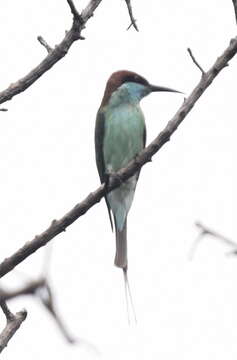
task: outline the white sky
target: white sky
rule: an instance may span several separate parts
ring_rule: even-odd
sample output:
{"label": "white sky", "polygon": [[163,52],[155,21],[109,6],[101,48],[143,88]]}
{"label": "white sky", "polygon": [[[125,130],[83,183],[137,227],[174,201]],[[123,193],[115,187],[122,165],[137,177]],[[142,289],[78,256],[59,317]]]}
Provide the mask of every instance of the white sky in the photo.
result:
{"label": "white sky", "polygon": [[[101,202],[54,240],[50,277],[57,297],[57,305],[72,334],[89,342],[95,347],[67,345],[53,322],[37,303],[26,297],[10,303],[11,310],[17,311],[24,307],[28,309],[28,318],[2,355],[6,359],[41,359],[46,356],[64,359],[171,359],[235,359],[237,352],[237,294],[236,290],[237,258],[224,256],[229,249],[212,239],[206,238],[199,248],[193,261],[188,261],[188,252],[197,234],[193,221],[199,220],[237,241],[236,214],[236,186],[237,177],[235,169],[236,137],[236,93],[237,57],[222,72],[201,99],[169,142],[143,169],[128,222],[129,274],[138,321],[137,325],[128,326],[126,315],[122,272],[113,266],[115,246],[114,236],[111,232],[105,204]],[[121,69],[133,70],[144,76],[152,83],[171,87],[189,93],[200,79],[200,72],[193,64],[186,50],[189,46],[203,67],[207,70],[227,46],[231,37],[236,35],[236,27],[231,0],[167,1],[133,1],[134,16],[138,19],[139,33],[126,30],[129,20],[124,1],[104,0],[83,32],[86,40],[74,44],[68,55],[25,92],[2,106],[9,108],[8,113],[0,113],[0,175],[1,258],[8,256],[47,227],[52,220],[63,215],[99,185],[94,156],[94,121],[107,79],[112,72]],[[35,39],[41,34],[52,47],[59,42],[71,25],[71,16],[66,0],[11,1],[2,3],[0,14],[1,46],[0,88],[3,89],[23,76],[44,58],[46,51]],[[142,103],[147,125],[148,142],[156,136],[182,103],[183,96],[165,93],[149,95]],[[15,274],[6,276],[3,282],[9,287],[16,286],[25,278],[20,271],[33,278],[40,274],[45,252],[45,248],[32,256],[20,266]],[[80,11],[88,1],[74,1]]]}

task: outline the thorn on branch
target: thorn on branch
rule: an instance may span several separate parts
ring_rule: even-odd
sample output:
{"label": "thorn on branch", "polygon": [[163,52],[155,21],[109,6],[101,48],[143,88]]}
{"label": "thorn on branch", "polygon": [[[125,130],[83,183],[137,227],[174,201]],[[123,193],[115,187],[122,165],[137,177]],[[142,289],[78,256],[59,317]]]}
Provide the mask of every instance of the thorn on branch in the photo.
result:
{"label": "thorn on branch", "polygon": [[187,50],[191,58],[194,63],[199,69],[201,72],[203,77],[205,75],[205,71],[203,69],[197,61],[194,56],[190,48],[187,48]]}
{"label": "thorn on branch", "polygon": [[131,2],[130,0],[125,0],[125,1],[127,5],[128,10],[130,19],[131,21],[131,23],[127,29],[128,31],[132,26],[134,27],[136,31],[140,31],[139,30],[136,24],[136,19],[134,18],[132,9]]}
{"label": "thorn on branch", "polygon": [[51,53],[52,51],[53,50],[43,38],[42,36],[38,36],[37,39],[40,43],[43,47],[44,46],[48,53]]}

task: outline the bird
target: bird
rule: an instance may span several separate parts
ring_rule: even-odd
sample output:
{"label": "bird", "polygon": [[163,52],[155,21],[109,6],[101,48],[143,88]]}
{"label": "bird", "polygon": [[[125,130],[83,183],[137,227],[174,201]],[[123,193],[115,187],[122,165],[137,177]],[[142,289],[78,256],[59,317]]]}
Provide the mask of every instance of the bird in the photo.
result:
{"label": "bird", "polygon": [[[179,91],[166,87],[152,85],[143,77],[135,72],[126,70],[121,70],[113,73],[109,78],[107,82],[101,104],[97,112],[95,130],[95,147],[96,163],[101,183],[108,183],[109,177],[116,173],[120,169],[126,167],[129,162],[137,157],[146,145],[146,131],[145,118],[140,106],[140,102],[144,97],[153,92],[172,92],[179,93]],[[127,251],[127,216],[133,201],[135,191],[140,172],[139,171],[124,182],[118,187],[105,195],[105,200],[107,207],[112,230],[115,225],[116,251],[114,265],[123,269],[126,283],[127,281],[127,270],[128,266]]]}

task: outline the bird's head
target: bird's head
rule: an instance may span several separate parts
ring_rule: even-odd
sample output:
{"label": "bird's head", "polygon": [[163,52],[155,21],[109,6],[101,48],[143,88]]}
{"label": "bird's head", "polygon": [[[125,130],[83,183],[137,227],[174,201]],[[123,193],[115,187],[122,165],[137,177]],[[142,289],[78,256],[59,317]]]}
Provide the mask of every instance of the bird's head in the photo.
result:
{"label": "bird's head", "polygon": [[101,106],[104,106],[110,103],[114,103],[115,106],[119,103],[128,102],[138,103],[141,99],[152,92],[173,92],[180,93],[179,91],[169,88],[160,86],[156,86],[151,84],[143,77],[134,72],[129,71],[125,70],[121,70],[113,73],[108,80],[106,86],[104,94],[102,101]]}

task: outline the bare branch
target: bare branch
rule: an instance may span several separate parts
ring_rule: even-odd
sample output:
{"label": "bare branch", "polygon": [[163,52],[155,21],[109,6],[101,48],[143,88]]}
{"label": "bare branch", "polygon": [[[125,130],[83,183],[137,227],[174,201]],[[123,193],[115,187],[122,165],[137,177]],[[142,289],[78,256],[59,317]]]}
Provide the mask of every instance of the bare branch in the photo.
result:
{"label": "bare branch", "polygon": [[9,110],[5,108],[0,108],[0,111],[5,112],[7,112]]}
{"label": "bare branch", "polygon": [[231,240],[217,232],[205,226],[199,222],[196,222],[195,224],[201,232],[202,236],[208,235],[212,236],[221,241],[227,245],[235,248],[236,250],[237,248],[237,243]]}
{"label": "bare branch", "polygon": [[236,24],[237,22],[237,0],[232,0],[234,8],[235,14]]}
{"label": "bare branch", "polygon": [[45,283],[44,288],[39,289],[39,291],[37,291],[37,295],[40,300],[42,304],[47,310],[53,318],[55,321],[65,339],[71,344],[72,344],[76,343],[76,339],[73,337],[71,335],[68,331],[61,317],[58,313],[55,306],[55,300],[54,302],[55,297],[53,294],[52,289],[48,282],[46,280]]}
{"label": "bare branch", "polygon": [[10,271],[17,265],[40,248],[48,243],[52,239],[62,232],[70,225],[74,222],[81,216],[85,214],[88,210],[102,199],[106,193],[121,185],[121,182],[126,180],[133,175],[146,163],[150,161],[152,157],[170,138],[201,96],[218,74],[227,64],[237,52],[237,37],[232,39],[229,45],[222,55],[219,57],[209,71],[202,76],[198,84],[173,117],[168,123],[162,132],[151,142],[149,146],[144,149],[137,158],[129,163],[127,167],[118,171],[115,175],[111,177],[108,185],[103,184],[95,191],[89,194],[82,202],[78,204],[59,220],[53,221],[49,228],[32,240],[28,242],[21,248],[8,258],[5,259],[0,265],[0,277],[2,277]]}
{"label": "bare branch", "polygon": [[1,288],[0,293],[0,299],[4,301],[10,300],[17,297],[27,295],[34,295],[38,289],[45,286],[45,281],[47,281],[43,278],[38,278],[40,279],[29,281],[27,284],[16,290],[6,290]]}
{"label": "bare branch", "polygon": [[187,49],[187,50],[190,56],[194,63],[199,69],[201,71],[202,75],[205,75],[205,71],[203,69],[199,64],[195,58],[190,48]]}
{"label": "bare branch", "polygon": [[7,320],[8,321],[9,321],[13,320],[14,316],[11,312],[6,303],[3,299],[0,299],[0,306]]}
{"label": "bare branch", "polygon": [[9,341],[14,335],[21,325],[22,323],[25,319],[27,315],[26,309],[16,313],[15,315],[11,313],[7,305],[6,306],[6,302],[1,299],[0,301],[0,305],[6,317],[7,321],[7,323],[0,335],[0,351],[1,353],[6,346],[7,346]]}
{"label": "bare branch", "polygon": [[125,0],[125,1],[127,5],[128,10],[130,19],[131,21],[131,23],[127,29],[128,31],[132,25],[136,30],[137,31],[139,31],[137,25],[136,26],[136,21],[133,15],[132,7],[131,5],[131,1],[129,0]]}
{"label": "bare branch", "polygon": [[[81,32],[85,26],[86,22],[91,16],[102,0],[91,0],[85,9],[83,10],[81,15],[77,14],[76,9],[73,13],[74,17],[73,22],[71,29],[67,32],[64,38],[59,45],[50,51],[47,57],[37,66],[25,76],[16,82],[12,84],[6,89],[0,93],[0,104],[1,104],[11,99],[16,95],[22,92],[28,88],[46,72],[50,69],[61,59],[66,55],[69,49],[73,43],[79,39],[85,39],[81,36]],[[72,12],[73,5],[73,1],[67,0]]]}
{"label": "bare branch", "polygon": [[200,232],[190,251],[190,260],[193,259],[195,252],[201,240],[203,240],[206,235],[212,236],[213,237],[231,247],[235,250],[231,253],[235,254],[237,251],[237,243],[236,243],[228,238],[217,232],[207,227],[201,223],[200,222],[196,222],[195,224],[197,228],[198,228]]}
{"label": "bare branch", "polygon": [[85,24],[89,19],[89,18],[93,16],[94,12],[101,2],[103,0],[91,0],[86,7],[82,12],[81,15],[82,20],[83,18],[83,23]]}
{"label": "bare branch", "polygon": [[61,317],[56,309],[55,304],[55,298],[53,294],[52,289],[48,282],[46,278],[40,278],[36,280],[32,280],[25,285],[18,289],[12,291],[8,291],[4,289],[0,289],[0,301],[2,301],[4,311],[6,316],[10,317],[13,315],[9,311],[8,307],[6,306],[5,301],[15,299],[16,297],[23,296],[31,295],[38,299],[47,311],[53,318],[60,330],[66,341],[72,344],[76,342],[75,338],[70,335]]}
{"label": "bare branch", "polygon": [[78,12],[72,0],[67,0],[67,1],[69,5],[74,18],[75,19],[76,19],[83,24],[83,19],[79,13]]}
{"label": "bare branch", "polygon": [[51,53],[53,49],[49,46],[47,42],[44,40],[42,36],[38,36],[37,39],[40,43],[42,45],[45,47],[48,53]]}

